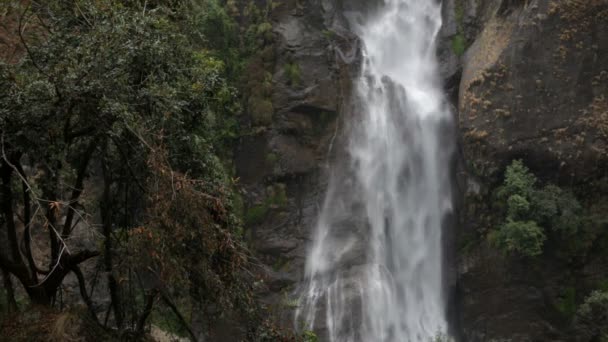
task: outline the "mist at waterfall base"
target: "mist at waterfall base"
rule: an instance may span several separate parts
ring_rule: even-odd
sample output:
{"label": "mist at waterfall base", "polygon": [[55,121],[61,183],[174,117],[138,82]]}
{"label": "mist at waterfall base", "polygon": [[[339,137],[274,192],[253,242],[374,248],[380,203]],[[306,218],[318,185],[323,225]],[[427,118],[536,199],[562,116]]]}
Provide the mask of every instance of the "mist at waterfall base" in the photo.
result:
{"label": "mist at waterfall base", "polygon": [[381,8],[371,17],[351,23],[363,44],[363,61],[354,96],[356,112],[350,117],[346,160],[341,167],[335,166],[307,259],[302,295],[295,321],[303,323],[303,329],[320,331],[331,342],[362,341],[402,342],[429,341],[439,335],[446,336],[448,329],[443,281],[442,224],[452,209],[449,161],[453,151],[453,143],[445,133],[445,127],[451,127],[452,119],[439,82],[435,49],[435,41],[441,26],[441,5],[434,0],[385,0]]}

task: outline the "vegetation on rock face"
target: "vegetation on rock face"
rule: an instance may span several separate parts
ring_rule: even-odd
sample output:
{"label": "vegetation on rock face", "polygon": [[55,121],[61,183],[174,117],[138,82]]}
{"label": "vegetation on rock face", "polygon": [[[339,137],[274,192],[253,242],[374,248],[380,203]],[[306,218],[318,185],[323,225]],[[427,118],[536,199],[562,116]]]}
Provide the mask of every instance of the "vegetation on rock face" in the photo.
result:
{"label": "vegetation on rock face", "polygon": [[240,76],[241,89],[248,105],[247,109],[251,115],[252,126],[265,127],[271,124],[274,114],[274,109],[271,96],[273,88],[272,79],[272,74],[275,64],[275,46],[270,14],[276,3],[270,0],[261,1],[262,6],[257,6],[254,1],[249,1],[240,15],[241,21],[248,23],[241,26],[240,32],[242,36],[241,46],[243,65],[243,70]]}
{"label": "vegetation on rock face", "polygon": [[464,8],[464,4],[462,0],[456,0],[454,3],[455,9],[454,13],[457,27],[457,32],[451,39],[452,50],[457,56],[461,56],[465,53],[466,49],[466,39],[464,33],[464,15],[465,17]]}
{"label": "vegetation on rock face", "polygon": [[503,250],[511,253],[515,252],[525,256],[536,256],[542,254],[542,247],[546,237],[542,229],[533,221],[514,221],[509,219],[498,231],[494,238],[496,241],[496,245]]}
{"label": "vegetation on rock face", "polygon": [[580,338],[586,341],[604,341],[608,340],[608,292],[600,291],[595,291],[590,294],[580,306],[576,312],[575,321],[575,328]]}
{"label": "vegetation on rock face", "polygon": [[281,184],[280,183],[269,187],[266,191],[266,196],[261,203],[256,204],[247,210],[245,216],[245,224],[249,225],[253,225],[261,223],[272,208],[280,208],[286,205],[288,200],[286,192],[285,184]]}
{"label": "vegetation on rock face", "polygon": [[299,84],[301,80],[301,73],[299,65],[296,63],[289,63],[284,66],[284,71],[286,75],[288,81],[290,85],[295,86]]}
{"label": "vegetation on rock face", "polygon": [[[69,272],[75,275],[91,319],[98,325],[115,329],[121,336],[142,337],[150,318],[169,311],[189,336],[197,335],[190,323],[197,312],[209,323],[223,314],[248,317],[243,328],[251,339],[260,331],[261,317],[252,297],[254,282],[247,251],[240,241],[241,222],[234,207],[233,181],[222,161],[238,131],[236,116],[240,111],[239,95],[232,85],[244,67],[235,24],[217,0],[187,2],[81,0],[2,4],[17,17],[23,54],[17,63],[0,62],[1,199],[0,264],[3,274],[7,310],[17,310],[16,292],[25,292],[32,303],[49,307],[58,305],[62,285]],[[95,303],[89,285],[98,281],[80,267],[93,257],[99,259],[97,273],[106,278],[108,295],[110,304]],[[266,36],[268,27],[257,27]],[[82,238],[93,235],[93,242]]]}
{"label": "vegetation on rock face", "polygon": [[498,190],[496,194],[498,206],[505,213],[504,222],[499,229],[492,233],[491,238],[500,249],[510,253],[514,252],[524,256],[536,256],[541,254],[543,245],[547,234],[551,233],[563,239],[567,239],[573,236],[580,230],[583,223],[583,211],[581,205],[572,193],[552,184],[548,184],[542,188],[538,186],[538,180],[520,160],[514,160],[506,169],[502,186]]}

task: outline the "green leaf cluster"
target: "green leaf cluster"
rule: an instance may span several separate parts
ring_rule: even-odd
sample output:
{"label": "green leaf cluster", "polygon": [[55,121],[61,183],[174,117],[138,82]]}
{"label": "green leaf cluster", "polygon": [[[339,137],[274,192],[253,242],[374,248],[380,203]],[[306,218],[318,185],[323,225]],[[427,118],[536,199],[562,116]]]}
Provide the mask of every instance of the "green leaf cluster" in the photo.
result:
{"label": "green leaf cluster", "polygon": [[287,78],[289,84],[295,86],[300,84],[301,80],[301,73],[299,65],[296,63],[287,63],[284,67],[284,71]]}
{"label": "green leaf cluster", "polygon": [[593,291],[578,308],[574,322],[575,328],[581,340],[588,341],[608,341],[608,292],[602,291]]}
{"label": "green leaf cluster", "polygon": [[[49,201],[68,202],[78,208],[78,215],[95,221],[101,210],[105,226],[111,230],[101,245],[115,244],[103,252],[122,262],[113,272],[131,289],[140,285],[131,274],[148,268],[158,272],[170,294],[226,309],[240,308],[244,311],[252,307],[250,284],[242,279],[246,257],[239,240],[240,223],[230,172],[223,162],[239,132],[237,116],[241,110],[239,93],[234,85],[243,64],[238,28],[218,0],[179,1],[79,0],[35,2],[21,10],[28,22],[23,31],[25,45],[18,63],[0,62],[0,128],[3,150],[11,161],[25,165],[34,200],[44,199],[34,227],[41,228]],[[122,306],[128,317],[137,317],[139,308],[126,295]],[[23,212],[25,199],[15,196],[2,199]],[[83,178],[87,189],[77,196],[78,178]],[[137,241],[151,248],[135,250]],[[18,182],[13,172],[9,187]],[[64,217],[66,210],[63,206],[57,216]]]}
{"label": "green leaf cluster", "polygon": [[492,239],[498,247],[507,252],[513,252],[526,256],[536,256],[542,253],[542,248],[548,231],[553,232],[560,236],[565,238],[575,235],[582,224],[583,216],[582,207],[572,192],[564,190],[553,184],[549,184],[541,188],[535,175],[525,166],[521,160],[514,160],[506,169],[503,183],[496,193],[498,208],[505,212],[504,222],[497,231],[493,232]]}

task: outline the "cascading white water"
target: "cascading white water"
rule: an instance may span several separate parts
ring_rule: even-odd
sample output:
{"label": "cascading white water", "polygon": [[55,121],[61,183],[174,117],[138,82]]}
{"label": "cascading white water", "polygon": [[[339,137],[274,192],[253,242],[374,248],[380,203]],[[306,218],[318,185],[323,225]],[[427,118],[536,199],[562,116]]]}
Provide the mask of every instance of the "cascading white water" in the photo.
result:
{"label": "cascading white water", "polygon": [[452,209],[449,170],[452,142],[445,130],[451,126],[451,115],[443,97],[438,75],[435,53],[435,40],[441,26],[441,4],[434,0],[384,0],[381,10],[362,24],[352,23],[363,42],[363,64],[355,95],[358,104],[356,122],[351,124],[348,148],[349,159],[345,166],[334,170],[306,265],[306,282],[296,320],[306,323],[306,329],[319,330],[331,341],[398,342],[428,341],[437,335],[447,333],[446,310],[442,278],[442,222]]}

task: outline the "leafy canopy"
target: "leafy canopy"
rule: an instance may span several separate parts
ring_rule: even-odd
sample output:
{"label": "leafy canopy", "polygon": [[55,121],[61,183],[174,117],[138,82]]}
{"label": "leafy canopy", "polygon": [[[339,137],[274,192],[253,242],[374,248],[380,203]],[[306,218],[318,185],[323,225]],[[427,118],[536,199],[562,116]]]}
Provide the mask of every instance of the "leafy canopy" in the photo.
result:
{"label": "leafy canopy", "polygon": [[525,166],[521,160],[514,160],[505,170],[503,183],[496,193],[499,206],[505,212],[503,223],[498,230],[492,234],[492,239],[501,250],[525,256],[536,256],[541,254],[546,235],[548,230],[556,233],[565,238],[572,236],[579,230],[583,220],[582,207],[572,192],[564,190],[552,184],[539,188],[536,176]]}

